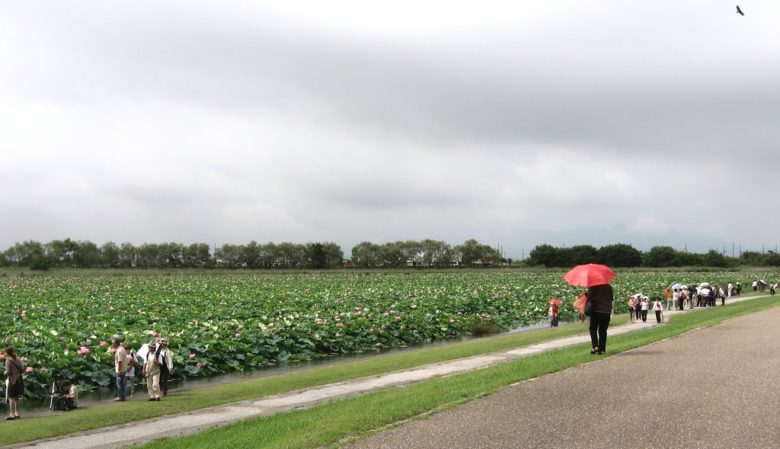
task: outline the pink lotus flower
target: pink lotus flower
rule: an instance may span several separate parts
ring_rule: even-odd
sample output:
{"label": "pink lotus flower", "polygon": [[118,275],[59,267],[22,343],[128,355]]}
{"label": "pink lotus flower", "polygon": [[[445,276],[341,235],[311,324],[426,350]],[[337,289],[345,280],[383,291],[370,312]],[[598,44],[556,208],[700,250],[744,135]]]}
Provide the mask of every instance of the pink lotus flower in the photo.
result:
{"label": "pink lotus flower", "polygon": [[85,356],[89,354],[90,353],[90,349],[85,346],[83,346],[78,349],[77,354],[81,356]]}
{"label": "pink lotus flower", "polygon": [[4,360],[5,358],[4,354],[0,353],[0,360]]}
{"label": "pink lotus flower", "polygon": [[29,374],[34,372],[35,371],[33,367],[29,367],[29,366],[25,368],[25,372]]}
{"label": "pink lotus flower", "polygon": [[344,327],[344,323],[340,322],[338,324],[337,322],[335,326],[338,328],[342,328]]}
{"label": "pink lotus flower", "polygon": [[203,364],[202,366],[202,363],[198,362],[196,365],[197,368],[202,368]]}
{"label": "pink lotus flower", "polygon": [[196,354],[194,353],[190,353],[189,355],[189,359],[193,359],[196,358]]}
{"label": "pink lotus flower", "polygon": [[341,337],[342,335],[340,333],[336,333],[335,336],[337,338]]}
{"label": "pink lotus flower", "polygon": [[105,341],[100,341],[99,344],[100,347],[104,347],[108,346],[108,343]]}
{"label": "pink lotus flower", "polygon": [[115,311],[116,309],[117,308],[112,305],[109,305],[108,310],[111,311]]}
{"label": "pink lotus flower", "polygon": [[112,347],[107,350],[108,353],[113,354],[115,353],[117,349]]}
{"label": "pink lotus flower", "polygon": [[44,367],[45,368],[41,368],[40,367],[39,372],[44,373],[48,372],[48,369]]}
{"label": "pink lotus flower", "polygon": [[241,333],[236,333],[235,336],[236,338],[240,338],[241,337]]}
{"label": "pink lotus flower", "polygon": [[28,357],[21,357],[19,362],[26,363],[30,360],[29,359]]}

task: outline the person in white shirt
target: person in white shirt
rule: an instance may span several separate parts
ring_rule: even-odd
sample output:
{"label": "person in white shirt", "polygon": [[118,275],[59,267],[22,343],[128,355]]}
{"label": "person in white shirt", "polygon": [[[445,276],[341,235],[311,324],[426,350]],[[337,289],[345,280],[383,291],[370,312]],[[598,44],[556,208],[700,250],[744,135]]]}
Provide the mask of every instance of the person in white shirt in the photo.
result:
{"label": "person in white shirt", "polygon": [[657,323],[661,323],[662,321],[663,304],[660,298],[656,297],[654,302],[653,309],[655,313],[657,321]]}
{"label": "person in white shirt", "polygon": [[160,366],[155,357],[156,351],[156,344],[153,342],[148,345],[148,352],[142,371],[143,376],[147,378],[147,386],[149,397],[149,401],[160,401]]}

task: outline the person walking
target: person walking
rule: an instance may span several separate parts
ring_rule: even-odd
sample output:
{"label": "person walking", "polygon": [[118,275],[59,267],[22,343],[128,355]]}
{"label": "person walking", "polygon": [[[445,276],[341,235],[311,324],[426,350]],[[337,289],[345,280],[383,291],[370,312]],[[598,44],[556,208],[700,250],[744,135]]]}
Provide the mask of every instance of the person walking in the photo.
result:
{"label": "person walking", "polygon": [[149,396],[149,401],[160,401],[160,365],[156,357],[156,343],[153,342],[148,345],[148,352],[142,370],[142,374],[147,380],[147,388]]}
{"label": "person walking", "polygon": [[591,338],[592,346],[591,354],[604,354],[606,350],[607,332],[613,307],[614,298],[612,286],[609,284],[590,286],[586,292],[587,300],[591,305],[591,309],[589,330]]}
{"label": "person walking", "polygon": [[649,298],[646,296],[642,296],[640,308],[641,308],[641,316],[642,322],[646,322],[649,306]]}
{"label": "person walking", "polygon": [[13,347],[9,346],[5,349],[5,371],[7,379],[7,396],[9,407],[9,415],[5,420],[11,420],[20,419],[18,408],[18,402],[24,393],[24,382],[22,376],[23,369],[22,364],[17,358]]}
{"label": "person walking", "polygon": [[628,305],[630,317],[630,321],[632,324],[635,320],[635,311],[636,309],[635,304],[635,300],[634,296],[630,296],[628,301]]}
{"label": "person walking", "polygon": [[168,347],[168,340],[165,338],[161,339],[155,354],[155,358],[159,364],[160,370],[160,390],[163,396],[167,396],[168,387],[167,383],[170,376],[173,372],[172,355],[170,350]]}
{"label": "person walking", "polygon": [[118,335],[114,335],[112,338],[112,346],[108,351],[113,352],[115,365],[116,384],[118,392],[118,396],[113,400],[118,401],[126,401],[126,382],[127,360],[127,354],[124,347],[122,345],[122,337]]}
{"label": "person walking", "polygon": [[657,323],[661,323],[662,321],[662,313],[664,309],[663,306],[661,299],[658,297],[656,297],[655,300],[653,307],[654,312],[655,312]]}

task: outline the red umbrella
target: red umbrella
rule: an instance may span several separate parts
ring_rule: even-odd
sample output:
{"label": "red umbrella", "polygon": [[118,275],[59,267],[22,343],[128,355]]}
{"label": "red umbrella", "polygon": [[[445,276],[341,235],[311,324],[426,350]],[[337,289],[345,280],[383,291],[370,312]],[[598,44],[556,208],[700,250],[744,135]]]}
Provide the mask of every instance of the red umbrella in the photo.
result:
{"label": "red umbrella", "polygon": [[599,285],[607,284],[616,277],[616,273],[604,264],[590,264],[580,265],[576,266],[563,276],[563,277],[570,285],[588,287]]}
{"label": "red umbrella", "polygon": [[558,305],[562,304],[562,301],[556,298],[553,298],[549,300],[549,303],[554,305]]}

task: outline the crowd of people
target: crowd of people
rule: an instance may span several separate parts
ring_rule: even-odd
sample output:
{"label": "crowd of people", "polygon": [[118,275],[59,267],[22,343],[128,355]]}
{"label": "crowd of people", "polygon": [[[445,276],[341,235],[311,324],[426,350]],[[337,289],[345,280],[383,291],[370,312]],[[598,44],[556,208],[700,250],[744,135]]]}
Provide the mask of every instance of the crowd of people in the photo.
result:
{"label": "crowd of people", "polygon": [[140,373],[146,380],[149,401],[160,401],[162,397],[167,395],[168,389],[168,380],[173,371],[172,353],[169,348],[167,338],[157,338],[141,348],[140,355],[134,351],[130,344],[123,344],[122,336],[116,335],[112,338],[112,346],[108,352],[113,352],[115,365],[116,383],[118,395],[114,401],[126,401],[128,394],[132,398],[135,392],[135,380],[137,368],[140,365]]}
{"label": "crowd of people", "polygon": [[[128,397],[133,398],[136,390],[136,374],[140,373],[146,380],[149,401],[159,401],[168,393],[168,381],[173,371],[173,356],[166,338],[157,337],[149,343],[143,345],[137,352],[117,334],[110,339],[112,343],[108,350],[113,356],[117,393],[116,401],[126,401]],[[5,349],[6,396],[9,407],[9,415],[6,420],[20,419],[18,401],[24,394],[23,366],[12,345]],[[63,379],[60,384],[54,383],[51,391],[52,397],[57,399],[56,410],[71,410],[78,407],[78,387],[68,379]]]}

